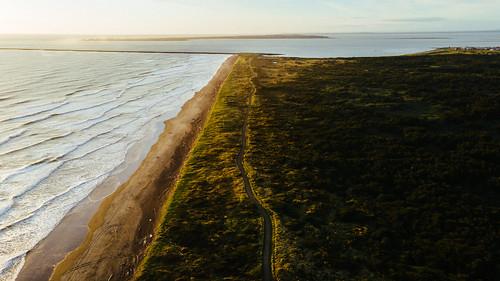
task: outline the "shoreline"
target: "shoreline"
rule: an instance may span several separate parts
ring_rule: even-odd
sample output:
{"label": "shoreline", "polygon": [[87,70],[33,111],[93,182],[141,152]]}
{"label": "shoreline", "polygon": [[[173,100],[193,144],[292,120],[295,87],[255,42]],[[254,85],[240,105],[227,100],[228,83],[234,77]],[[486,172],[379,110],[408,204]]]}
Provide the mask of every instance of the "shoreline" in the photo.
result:
{"label": "shoreline", "polygon": [[127,154],[124,162],[120,165],[82,201],[70,210],[53,230],[31,250],[26,255],[24,263],[16,279],[17,281],[40,280],[48,280],[56,264],[62,260],[67,254],[77,248],[84,240],[88,231],[88,223],[95,214],[104,200],[111,195],[137,171],[141,164],[145,159],[149,151],[157,141],[165,128],[165,121],[155,126],[143,141],[134,145]]}
{"label": "shoreline", "polygon": [[[231,56],[224,62],[208,84],[185,103],[177,116],[164,122],[164,130],[151,135],[153,145],[149,151],[137,148],[131,157],[138,160],[127,165],[119,172],[108,179],[92,192],[90,196],[72,210],[46,239],[42,240],[38,246],[27,254],[26,260],[16,280],[55,280],[87,280],[91,277],[98,280],[123,280],[131,277],[146,247],[151,240],[159,210],[169,194],[170,188],[175,182],[179,172],[212,106],[219,88],[230,72],[237,56]],[[140,157],[143,152],[146,157]]]}

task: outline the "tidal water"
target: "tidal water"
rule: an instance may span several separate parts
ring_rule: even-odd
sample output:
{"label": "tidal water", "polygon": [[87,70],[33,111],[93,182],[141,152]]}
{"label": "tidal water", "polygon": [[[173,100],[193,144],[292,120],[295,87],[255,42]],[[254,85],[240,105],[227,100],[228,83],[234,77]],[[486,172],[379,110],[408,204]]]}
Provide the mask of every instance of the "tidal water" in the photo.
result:
{"label": "tidal water", "polygon": [[237,53],[244,52],[281,54],[286,56],[322,58],[329,57],[393,56],[420,52],[442,47],[495,47],[500,46],[500,31],[483,31],[481,32],[449,32],[405,33],[346,33],[320,34],[330,37],[326,39],[284,39],[262,40],[199,40],[155,42],[151,41],[121,42],[103,42],[83,41],[86,37],[54,36],[35,37],[19,36],[0,36],[0,47],[49,48],[63,48],[117,50],[169,51],[214,52],[224,52]]}
{"label": "tidal water", "polygon": [[0,51],[0,270],[0,280],[12,280],[22,265],[25,254],[47,235],[61,220],[68,211],[87,196],[106,178],[124,168],[126,156],[132,146],[139,145],[154,132],[161,128],[164,121],[175,116],[186,102],[211,79],[227,56],[215,55],[169,55],[145,54],[28,52],[11,51]]}

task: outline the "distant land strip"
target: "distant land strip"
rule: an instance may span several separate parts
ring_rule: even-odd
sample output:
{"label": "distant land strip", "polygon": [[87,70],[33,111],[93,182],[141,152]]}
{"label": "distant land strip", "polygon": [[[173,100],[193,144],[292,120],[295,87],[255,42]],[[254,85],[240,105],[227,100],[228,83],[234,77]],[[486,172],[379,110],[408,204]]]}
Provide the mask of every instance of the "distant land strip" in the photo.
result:
{"label": "distant land strip", "polygon": [[401,37],[393,38],[387,37],[389,38],[383,38],[386,39],[405,40],[448,40],[451,38],[445,37]]}
{"label": "distant land strip", "polygon": [[[231,52],[212,52],[190,51],[158,51],[136,50],[117,50],[83,49],[65,49],[43,48],[25,48],[5,47],[7,48],[0,47],[0,51],[36,51],[59,52],[85,52],[108,53],[131,53],[154,54],[197,54],[220,55],[235,55],[241,53]],[[283,54],[271,53],[254,53],[258,55],[274,56],[278,56]]]}
{"label": "distant land strip", "polygon": [[202,40],[224,40],[237,39],[244,40],[267,39],[329,39],[329,36],[319,35],[290,34],[277,34],[275,35],[245,35],[223,36],[152,36],[154,35],[146,36],[124,36],[120,37],[116,36],[100,37],[88,38],[82,40],[84,41],[179,41]]}

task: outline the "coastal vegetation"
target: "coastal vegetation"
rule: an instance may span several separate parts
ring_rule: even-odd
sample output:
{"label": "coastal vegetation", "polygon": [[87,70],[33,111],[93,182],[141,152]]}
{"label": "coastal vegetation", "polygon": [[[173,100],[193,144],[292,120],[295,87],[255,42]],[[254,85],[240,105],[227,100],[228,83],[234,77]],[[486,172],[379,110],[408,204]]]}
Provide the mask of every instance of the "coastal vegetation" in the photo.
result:
{"label": "coastal vegetation", "polygon": [[416,54],[417,55],[473,55],[500,55],[500,47],[449,47],[447,48],[439,48],[425,52]]}
{"label": "coastal vegetation", "polygon": [[248,200],[240,173],[235,163],[240,147],[243,122],[248,96],[253,86],[248,76],[250,72],[249,58],[239,58],[228,78],[222,86],[207,123],[182,172],[173,197],[166,205],[166,214],[145,260],[137,275],[139,280],[258,280],[262,274],[261,250],[262,246],[260,217],[254,204]]}
{"label": "coastal vegetation", "polygon": [[273,216],[274,275],[277,280],[495,280],[500,274],[500,136],[500,55],[458,54],[426,55],[379,58],[315,59],[241,56],[220,92],[210,118],[180,178],[174,197],[165,208],[166,214],[138,275],[138,280],[258,280],[262,278],[262,223],[257,211],[245,195],[241,175],[235,166],[248,96],[255,89],[248,112],[248,146],[245,156],[247,169],[256,195]]}
{"label": "coastal vegetation", "polygon": [[500,56],[455,55],[451,56],[430,56],[315,60],[261,57],[254,60],[257,91],[249,122],[251,147],[249,163],[253,167],[258,194],[279,217],[281,228],[276,238],[275,273],[279,280],[495,280],[500,274],[500,244],[499,240],[500,190]]}

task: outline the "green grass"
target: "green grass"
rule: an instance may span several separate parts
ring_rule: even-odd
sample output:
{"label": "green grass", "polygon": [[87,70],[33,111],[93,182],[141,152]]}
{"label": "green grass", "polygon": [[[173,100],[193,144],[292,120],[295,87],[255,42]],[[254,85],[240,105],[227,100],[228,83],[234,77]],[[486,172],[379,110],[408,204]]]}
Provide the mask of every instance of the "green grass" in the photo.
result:
{"label": "green grass", "polygon": [[239,172],[235,164],[236,156],[239,150],[243,120],[243,111],[246,106],[246,96],[251,92],[251,85],[247,75],[249,71],[248,58],[240,58],[234,68],[228,79],[222,87],[208,121],[182,173],[173,198],[166,208],[166,214],[157,237],[140,269],[137,280],[259,280],[262,273],[261,252],[261,223],[255,207],[248,201]]}
{"label": "green grass", "polygon": [[379,58],[335,59],[302,59],[243,56],[221,90],[210,118],[185,168],[156,239],[141,269],[139,280],[261,280],[261,222],[254,207],[247,200],[234,160],[238,151],[246,99],[252,88],[250,66],[258,76],[252,80],[257,90],[251,101],[249,120],[249,141],[245,164],[257,195],[271,211],[275,220],[274,269],[277,280],[423,280],[497,280],[500,273],[500,103],[500,55],[427,55]]}

